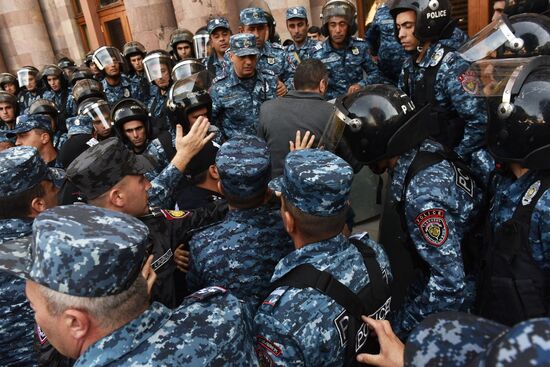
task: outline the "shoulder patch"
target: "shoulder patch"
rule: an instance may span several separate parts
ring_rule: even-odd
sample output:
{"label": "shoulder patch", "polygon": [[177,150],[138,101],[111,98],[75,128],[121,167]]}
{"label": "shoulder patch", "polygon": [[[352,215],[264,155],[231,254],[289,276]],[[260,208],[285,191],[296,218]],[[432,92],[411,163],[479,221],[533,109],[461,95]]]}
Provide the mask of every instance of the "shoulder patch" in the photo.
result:
{"label": "shoulder patch", "polygon": [[264,300],[262,304],[274,307],[277,303],[281,297],[286,291],[289,287],[280,287],[275,290]]}
{"label": "shoulder patch", "polygon": [[539,190],[541,185],[541,182],[542,181],[538,180],[532,184],[525,193],[523,197],[522,198],[522,205],[524,206],[529,205]]}
{"label": "shoulder patch", "polygon": [[177,220],[185,218],[191,215],[191,212],[187,211],[177,210],[168,210],[162,209],[160,210],[166,219],[171,220]]}
{"label": "shoulder patch", "polygon": [[439,247],[445,243],[448,237],[448,226],[445,219],[445,211],[441,209],[434,209],[436,208],[426,210],[417,215],[415,219],[415,223],[419,228],[425,241],[432,246]]}
{"label": "shoulder patch", "polygon": [[222,294],[227,293],[227,289],[217,286],[209,286],[211,287],[204,288],[197,291],[187,296],[186,298],[192,298],[198,301],[202,301],[211,297],[218,294]]}
{"label": "shoulder patch", "polygon": [[455,173],[455,182],[456,186],[463,190],[465,192],[471,197],[474,197],[474,190],[475,186],[474,181],[468,174],[454,164],[451,164],[454,169]]}
{"label": "shoulder patch", "polygon": [[481,84],[478,75],[476,72],[469,70],[463,73],[458,77],[458,81],[460,82],[463,89],[468,93],[472,95],[476,95],[480,92]]}
{"label": "shoulder patch", "polygon": [[280,356],[282,353],[282,349],[272,342],[263,336],[257,335],[256,338],[258,345],[262,347],[271,353],[276,356]]}

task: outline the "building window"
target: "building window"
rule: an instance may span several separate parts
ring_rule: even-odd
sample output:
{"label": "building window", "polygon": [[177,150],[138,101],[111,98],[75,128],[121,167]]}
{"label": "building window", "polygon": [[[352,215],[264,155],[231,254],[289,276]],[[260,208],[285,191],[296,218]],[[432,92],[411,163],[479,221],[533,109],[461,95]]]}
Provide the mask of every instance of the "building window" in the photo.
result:
{"label": "building window", "polygon": [[121,2],[121,0],[100,0],[99,3],[99,7],[101,8],[113,5]]}

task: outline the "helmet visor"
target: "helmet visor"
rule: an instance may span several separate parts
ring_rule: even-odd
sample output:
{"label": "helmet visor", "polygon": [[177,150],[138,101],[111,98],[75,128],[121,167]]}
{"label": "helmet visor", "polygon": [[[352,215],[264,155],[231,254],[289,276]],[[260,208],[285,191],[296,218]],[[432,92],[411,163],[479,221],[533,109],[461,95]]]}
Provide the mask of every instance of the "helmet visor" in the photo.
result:
{"label": "helmet visor", "polygon": [[116,49],[112,47],[102,47],[96,51],[93,55],[92,60],[97,66],[100,70],[104,70],[105,67],[112,65],[116,63],[124,63],[121,53]]}
{"label": "helmet visor", "polygon": [[349,26],[353,23],[355,15],[355,9],[349,2],[345,1],[335,1],[331,3],[327,3],[322,10],[322,15],[321,13],[322,19],[324,24],[328,23],[331,17],[338,16],[343,17]]}
{"label": "helmet visor", "polygon": [[492,22],[475,35],[458,50],[461,57],[470,62],[488,58],[496,58],[498,49],[504,45],[504,51],[514,53],[520,50],[523,46],[523,40],[515,36],[513,29],[506,16],[505,14],[502,17]]}
{"label": "helmet visor", "polygon": [[152,83],[159,79],[170,79],[170,71],[171,73],[169,62],[165,56],[161,56],[157,54],[153,54],[146,57],[143,61],[144,68],[149,82]]}
{"label": "helmet visor", "polygon": [[480,60],[472,63],[467,71],[460,77],[462,85],[468,92],[478,97],[502,97],[509,82],[513,82],[515,78],[522,68],[529,63],[530,58],[515,58],[511,59],[490,59]]}
{"label": "helmet visor", "polygon": [[317,148],[321,148],[333,152],[335,151],[343,136],[346,125],[347,116],[335,107],[334,111],[325,127]]}
{"label": "helmet visor", "polygon": [[106,101],[98,101],[84,107],[81,113],[86,115],[90,117],[94,123],[98,122],[99,120],[105,129],[109,129],[112,125],[110,117],[110,109]]}
{"label": "helmet visor", "polygon": [[208,49],[209,35],[203,34],[199,35],[195,35],[193,38],[193,44],[196,58],[201,59],[206,58],[208,55]]}
{"label": "helmet visor", "polygon": [[191,100],[197,99],[203,95],[208,94],[207,89],[202,87],[207,84],[204,80],[209,75],[207,71],[204,71],[188,77],[175,83],[170,90],[167,105],[171,110],[175,110],[178,106]]}
{"label": "helmet visor", "polygon": [[30,78],[32,74],[31,74],[30,70],[26,69],[22,69],[17,71],[17,74],[19,86],[24,87],[28,87],[29,85]]}
{"label": "helmet visor", "polygon": [[173,68],[172,73],[172,79],[175,81],[182,80],[192,75],[200,72],[206,69],[204,65],[197,60],[185,60],[180,62]]}

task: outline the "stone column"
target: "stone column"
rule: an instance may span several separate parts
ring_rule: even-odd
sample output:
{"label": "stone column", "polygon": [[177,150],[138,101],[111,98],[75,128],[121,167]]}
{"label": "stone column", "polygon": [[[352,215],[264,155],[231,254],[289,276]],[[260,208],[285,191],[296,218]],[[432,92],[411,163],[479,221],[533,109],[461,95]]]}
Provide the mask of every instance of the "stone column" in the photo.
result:
{"label": "stone column", "polygon": [[[231,26],[234,32],[237,31],[234,14],[228,12],[233,8],[231,4],[235,1],[219,0],[205,0],[201,1],[195,0],[172,0],[174,10],[178,28],[185,28],[194,33],[201,27],[206,25],[210,17],[215,16],[222,16],[227,17],[230,21]],[[238,12],[237,14],[237,21],[238,19]]]}
{"label": "stone column", "polygon": [[6,72],[10,72],[9,71],[6,66],[3,56],[0,49],[0,73]]}
{"label": "stone column", "polygon": [[170,35],[177,26],[175,13],[172,4],[172,0],[124,0],[125,8],[132,35],[133,40],[143,43],[147,50],[159,49],[165,49],[169,41]]}
{"label": "stone column", "polygon": [[51,63],[55,61],[53,49],[45,24],[38,0],[20,0],[16,1],[2,1],[0,7],[0,48],[2,51],[7,68],[13,72],[25,65],[33,65],[39,68],[46,64]]}

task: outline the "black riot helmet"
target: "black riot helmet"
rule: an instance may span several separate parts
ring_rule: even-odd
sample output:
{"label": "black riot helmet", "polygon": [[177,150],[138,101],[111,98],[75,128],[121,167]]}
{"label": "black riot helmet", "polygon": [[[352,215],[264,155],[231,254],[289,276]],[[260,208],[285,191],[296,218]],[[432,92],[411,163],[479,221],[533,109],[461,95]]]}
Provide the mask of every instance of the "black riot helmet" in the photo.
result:
{"label": "black riot helmet", "polygon": [[170,35],[169,47],[175,60],[180,60],[177,51],[177,44],[183,42],[187,42],[193,49],[193,36],[194,36],[192,32],[186,29],[177,29]]}
{"label": "black riot helmet", "polygon": [[49,76],[53,76],[58,78],[61,82],[61,88],[65,90],[68,84],[65,74],[62,69],[55,65],[45,65],[41,73],[41,77],[43,84],[46,88],[47,90],[51,90],[51,88],[48,83],[47,78]]}
{"label": "black riot helmet", "polygon": [[2,90],[1,92],[0,90],[0,103],[8,103],[12,105],[12,107],[16,112],[17,113],[18,108],[17,97],[12,94],[8,92]]}
{"label": "black riot helmet", "polygon": [[149,125],[149,112],[145,105],[141,102],[132,98],[124,98],[114,105],[111,111],[111,119],[118,135],[123,141],[127,140],[123,130],[123,126],[126,122],[136,120],[143,122],[148,137],[150,136]]}
{"label": "black riot helmet", "polygon": [[90,65],[93,61],[93,51],[89,51],[85,56],[84,63],[85,66],[90,67]]}
{"label": "black riot helmet", "polygon": [[205,26],[198,29],[195,34],[193,38],[193,45],[195,57],[198,59],[203,59],[208,57],[208,47],[210,36],[207,30],[207,26]]}
{"label": "black riot helmet", "polygon": [[204,82],[200,76],[206,77],[208,76],[199,73],[178,81],[171,87],[168,94],[167,107],[172,112],[175,123],[182,125],[187,132],[189,128],[188,114],[193,111],[200,108],[206,108],[208,116],[210,119],[212,110],[212,100],[206,89],[203,88]]}
{"label": "black riot helmet", "polygon": [[15,84],[17,89],[19,88],[18,81],[16,77],[12,74],[8,73],[0,73],[0,87],[3,91],[4,89],[4,85],[10,83],[11,83]]}
{"label": "black riot helmet", "polygon": [[143,63],[146,76],[149,82],[158,86],[156,80],[164,78],[166,72],[169,79],[169,84],[172,81],[171,74],[173,63],[169,53],[167,51],[158,49],[160,50],[154,50],[149,52],[145,58],[143,59]]}
{"label": "black riot helmet", "polygon": [[550,2],[547,0],[505,0],[504,13],[511,16],[524,13],[538,13],[540,14],[548,12],[550,9]]}
{"label": "black riot helmet", "polygon": [[539,14],[519,14],[509,18],[504,14],[485,27],[475,35],[458,50],[462,58],[470,62],[490,58],[497,58],[528,57],[542,55],[550,55],[550,18]]}
{"label": "black riot helmet", "polygon": [[319,145],[325,147],[325,149],[334,150],[343,136],[346,140],[354,157],[364,164],[371,164],[384,159],[400,155],[415,147],[428,137],[438,132],[437,122],[429,118],[429,104],[417,110],[410,98],[398,88],[388,85],[370,85],[360,91],[341,97],[336,100],[334,112],[324,132]]}
{"label": "black riot helmet", "polygon": [[328,24],[331,17],[336,16],[340,16],[344,18],[349,27],[348,30],[348,38],[352,35],[357,31],[356,16],[356,10],[355,6],[351,1],[347,0],[330,0],[323,6],[320,17],[323,24],[321,28],[321,32],[325,37],[329,37]]}
{"label": "black riot helmet", "polygon": [[75,62],[71,59],[67,57],[63,57],[59,59],[57,65],[60,69],[63,69],[71,67],[76,66]]}
{"label": "black riot helmet", "polygon": [[146,53],[146,49],[145,49],[144,45],[137,41],[131,41],[126,43],[123,47],[123,51],[122,52],[124,57],[129,61],[129,57],[136,55],[140,55],[144,57]]}
{"label": "black riot helmet", "polygon": [[85,66],[81,66],[77,68],[76,68],[73,73],[72,73],[69,81],[70,85],[74,87],[77,81],[85,79],[93,79],[93,73],[89,67]]}
{"label": "black riot helmet", "polygon": [[54,119],[56,119],[59,114],[59,111],[56,106],[55,103],[49,100],[40,98],[36,100],[30,105],[28,114],[32,115],[37,114],[43,114],[48,115]]}
{"label": "black riot helmet", "polygon": [[539,56],[522,60],[511,74],[501,95],[489,97],[487,137],[488,135],[488,149],[497,161],[517,163],[526,168],[550,170],[550,56]]}
{"label": "black riot helmet", "polygon": [[101,83],[94,79],[84,79],[76,82],[72,90],[72,94],[76,104],[78,105],[86,99],[92,97],[102,98],[102,99],[106,98],[104,93],[103,88]]}
{"label": "black riot helmet", "polygon": [[416,13],[416,19],[414,35],[420,42],[450,38],[457,23],[451,18],[451,5],[450,0],[394,0],[390,7],[390,12],[395,21],[398,14],[404,11],[411,10]]}

